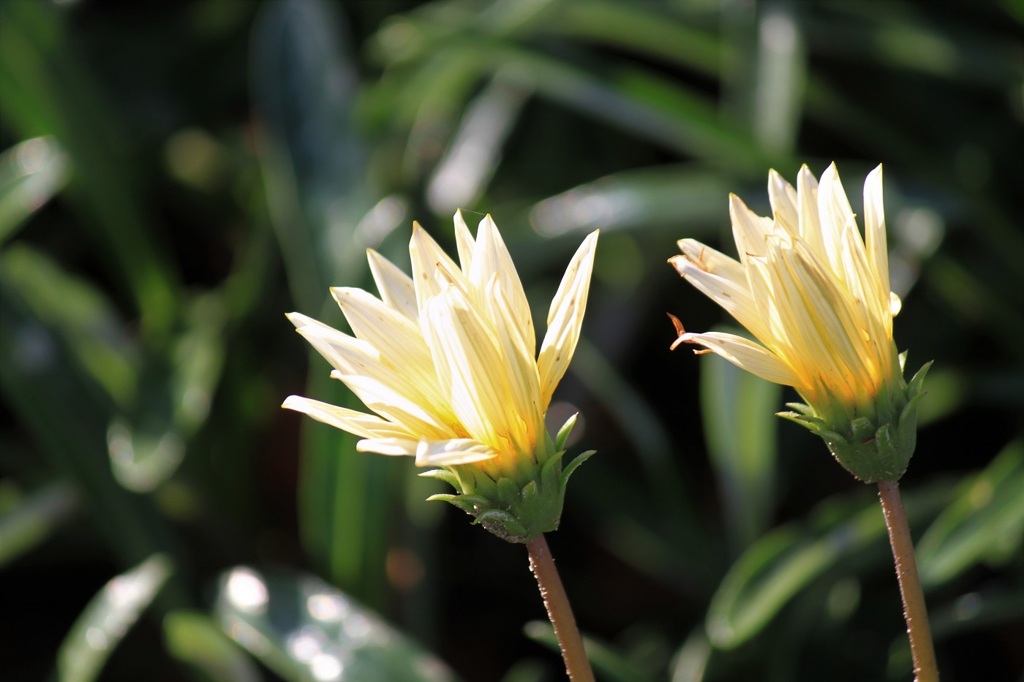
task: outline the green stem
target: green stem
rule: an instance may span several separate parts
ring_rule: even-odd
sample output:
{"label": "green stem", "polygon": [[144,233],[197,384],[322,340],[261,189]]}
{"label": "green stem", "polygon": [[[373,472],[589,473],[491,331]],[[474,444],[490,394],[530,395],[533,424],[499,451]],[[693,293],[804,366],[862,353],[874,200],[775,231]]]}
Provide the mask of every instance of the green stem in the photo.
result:
{"label": "green stem", "polygon": [[910,533],[897,482],[893,481],[878,481],[879,496],[891,543],[903,603],[915,673],[915,682],[938,682],[939,676],[924,596],[918,572]]}
{"label": "green stem", "polygon": [[531,569],[538,583],[541,595],[561,649],[569,679],[575,682],[594,682],[594,676],[585,652],[581,636],[576,625],[572,610],[544,535],[542,534],[527,543]]}

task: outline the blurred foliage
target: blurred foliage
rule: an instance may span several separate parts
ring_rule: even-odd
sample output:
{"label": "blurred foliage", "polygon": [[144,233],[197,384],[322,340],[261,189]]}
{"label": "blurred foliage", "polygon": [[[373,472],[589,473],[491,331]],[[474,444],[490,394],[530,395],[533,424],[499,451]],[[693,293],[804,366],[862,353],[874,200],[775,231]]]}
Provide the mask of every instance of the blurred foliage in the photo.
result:
{"label": "blurred foliage", "polygon": [[571,450],[599,450],[570,486],[561,530],[550,539],[602,680],[907,680],[910,666],[892,563],[874,494],[832,463],[821,443],[771,416],[790,397],[713,358],[671,352],[670,310],[695,330],[730,321],[663,263],[686,235],[730,248],[727,192],[767,214],[767,168],[792,178],[802,162],[818,173],[835,159],[856,208],[865,171],[884,162],[893,288],[905,299],[895,334],[912,370],[933,358],[917,453],[903,482],[945,680],[1013,680],[1024,671],[1024,227],[1019,202],[1024,166],[1024,16],[1018,3],[676,0],[434,0],[109,3],[11,0],[0,5],[0,230],[0,666],[5,680],[256,680],[555,680],[561,669],[523,551],[470,527],[456,511],[423,502],[436,489],[406,461],[356,454],[351,437],[277,408],[290,392],[350,405],[353,400],[292,332],[282,313],[295,309],[340,326],[327,286],[368,284],[363,251],[372,246],[401,264],[413,218],[450,246],[452,211],[491,212],[502,229],[533,301],[547,301],[582,234],[603,229],[583,343],[551,410],[554,424],[580,410]]}

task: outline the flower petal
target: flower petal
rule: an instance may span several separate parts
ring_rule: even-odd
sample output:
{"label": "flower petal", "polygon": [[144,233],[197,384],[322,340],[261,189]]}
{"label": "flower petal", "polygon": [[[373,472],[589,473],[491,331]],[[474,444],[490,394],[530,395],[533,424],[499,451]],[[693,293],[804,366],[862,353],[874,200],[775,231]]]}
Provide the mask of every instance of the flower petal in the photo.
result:
{"label": "flower petal", "polygon": [[755,215],[737,195],[730,194],[729,201],[730,216],[734,238],[736,243],[740,262],[746,265],[748,257],[763,255],[765,238],[774,231],[772,219]]}
{"label": "flower petal", "polygon": [[516,403],[511,394],[502,358],[488,321],[483,318],[465,294],[455,287],[448,287],[444,292],[428,300],[422,309],[423,327],[442,389],[449,398],[452,411],[471,437],[484,442],[496,444],[520,429],[508,406]]}
{"label": "flower petal", "polygon": [[768,189],[770,202],[775,220],[789,233],[795,235],[799,234],[799,212],[797,191],[774,170],[770,170],[769,175]]}
{"label": "flower petal", "polygon": [[415,453],[417,466],[450,466],[478,462],[496,457],[500,454],[488,445],[471,439],[453,439],[449,440],[435,441],[420,440]]}
{"label": "flower petal", "polygon": [[[866,253],[873,277],[873,281],[877,283],[879,300],[878,304],[881,309],[888,309],[893,316],[900,308],[896,305],[896,312],[892,312],[886,229],[883,202],[883,166],[879,165],[867,175],[864,186],[864,209]],[[890,316],[888,335],[892,334]]]}
{"label": "flower petal", "polygon": [[469,291],[470,287],[468,281],[455,263],[418,223],[414,223],[412,237],[410,243],[410,257],[418,310],[422,312],[425,304],[428,299],[439,294],[446,286],[454,285],[465,291]]}
{"label": "flower petal", "polygon": [[677,339],[677,343],[688,343],[701,345],[739,367],[771,382],[791,386],[799,386],[799,377],[783,362],[775,355],[758,344],[736,335],[722,332],[708,332],[704,333],[685,333]]}
{"label": "flower petal", "polygon": [[488,288],[488,297],[492,302],[492,311],[498,317],[495,321],[495,330],[499,349],[503,357],[502,366],[508,380],[511,395],[514,401],[512,408],[524,423],[526,441],[516,444],[519,449],[524,450],[537,441],[544,428],[537,363],[533,356],[533,349],[527,346],[517,325],[520,321],[513,318],[516,313],[514,306],[509,304],[496,276]]}
{"label": "flower petal", "polygon": [[382,301],[391,308],[403,314],[415,323],[418,321],[415,291],[412,279],[391,262],[372,249],[368,249],[367,253],[369,266]]}
{"label": "flower petal", "polygon": [[409,399],[403,391],[396,389],[393,384],[374,377],[354,374],[345,374],[335,371],[331,376],[341,381],[363,402],[366,407],[392,423],[399,424],[407,433],[436,438],[454,437],[464,435],[455,431],[451,422],[455,421],[450,414],[447,403],[419,403]]}
{"label": "flower petal", "polygon": [[415,456],[418,443],[418,441],[409,439],[397,438],[376,438],[372,439],[363,439],[356,442],[356,451],[361,452],[373,453],[391,456]]}
{"label": "flower petal", "polygon": [[477,292],[482,294],[492,276],[496,275],[505,299],[509,306],[514,324],[512,328],[520,335],[532,358],[536,352],[536,336],[530,306],[515,266],[504,242],[492,218],[488,215],[479,223],[471,270],[467,274]]}
{"label": "flower petal", "polygon": [[456,243],[461,269],[463,273],[469,273],[472,268],[473,256],[475,249],[475,241],[463,217],[461,210],[457,210],[454,216],[455,233]]}
{"label": "flower petal", "polygon": [[418,327],[418,318],[414,321],[362,289],[347,287],[333,287],[330,291],[344,314],[355,336],[375,347],[382,358],[396,366],[400,366],[418,374],[432,374],[429,352]]}
{"label": "flower petal", "polygon": [[746,273],[739,262],[695,240],[685,239],[677,242],[684,255],[670,257],[669,262],[674,266],[678,273],[703,293],[717,303],[758,339],[768,335],[767,327],[763,323],[760,312],[750,292]]}
{"label": "flower petal", "polygon": [[842,255],[844,247],[842,235],[849,225],[856,229],[856,219],[838,174],[836,166],[833,162],[821,176],[818,193],[818,211],[821,223],[820,231],[823,243],[824,253],[815,253],[818,260],[825,256],[824,262],[829,264],[833,272],[838,274],[843,272]]}
{"label": "flower petal", "polygon": [[798,173],[797,183],[799,214],[799,233],[801,237],[809,246],[815,257],[825,261],[827,258],[823,241],[818,204],[818,182],[805,163]]}
{"label": "flower petal", "polygon": [[362,438],[378,438],[409,439],[410,435],[404,428],[376,416],[292,394],[282,404],[283,408],[301,412],[319,421]]}
{"label": "flower petal", "polygon": [[599,231],[594,231],[585,238],[570,262],[550,307],[547,319],[547,329],[537,361],[541,396],[541,411],[545,413],[555,388],[565,373],[578,342],[589,293],[589,288]]}

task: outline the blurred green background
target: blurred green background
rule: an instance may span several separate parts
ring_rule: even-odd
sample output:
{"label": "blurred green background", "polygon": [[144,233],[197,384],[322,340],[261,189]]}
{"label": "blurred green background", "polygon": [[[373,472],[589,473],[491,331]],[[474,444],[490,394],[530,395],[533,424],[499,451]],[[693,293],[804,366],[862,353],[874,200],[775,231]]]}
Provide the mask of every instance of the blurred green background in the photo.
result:
{"label": "blurred green background", "polygon": [[369,284],[363,251],[371,245],[404,266],[413,218],[450,248],[452,212],[491,213],[503,231],[540,319],[571,254],[588,230],[603,229],[581,347],[552,407],[554,422],[581,411],[570,452],[599,451],[572,479],[561,529],[549,539],[602,681],[909,681],[910,662],[892,562],[873,488],[854,482],[810,434],[773,416],[792,395],[709,357],[667,350],[674,336],[666,311],[697,331],[730,322],[665,263],[680,237],[695,237],[733,253],[726,211],[729,191],[766,215],[769,167],[793,180],[801,162],[818,175],[835,159],[856,211],[866,171],[883,162],[893,287],[905,300],[895,331],[911,372],[932,359],[917,453],[902,485],[917,545],[944,682],[1024,679],[1024,32],[1021,2],[626,0],[139,2],[10,0],[0,4],[0,584],[0,677],[5,680],[558,680],[563,674],[523,550],[473,528],[457,510],[423,500],[442,484],[418,478],[410,461],[354,453],[353,438],[278,407],[290,392],[343,404],[353,401],[282,316],[291,309],[343,326],[327,286]]}

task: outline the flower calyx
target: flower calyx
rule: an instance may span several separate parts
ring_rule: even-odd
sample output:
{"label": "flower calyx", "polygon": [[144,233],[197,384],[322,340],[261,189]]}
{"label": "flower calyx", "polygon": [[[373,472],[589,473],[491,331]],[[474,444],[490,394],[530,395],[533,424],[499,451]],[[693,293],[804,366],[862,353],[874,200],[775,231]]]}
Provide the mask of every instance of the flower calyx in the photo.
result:
{"label": "flower calyx", "polygon": [[837,461],[849,472],[864,483],[875,483],[879,481],[898,481],[906,471],[916,446],[917,421],[919,400],[924,396],[923,383],[932,363],[928,362],[918,371],[908,384],[902,385],[891,399],[877,400],[873,416],[855,416],[836,424],[820,416],[821,412],[801,403],[787,403],[795,411],[778,413],[782,417],[801,425],[822,438]]}
{"label": "flower calyx", "polygon": [[473,516],[476,523],[502,539],[514,543],[527,543],[540,535],[557,529],[560,521],[567,481],[576,468],[594,454],[594,450],[583,452],[563,467],[564,444],[576,419],[575,415],[561,428],[553,444],[546,436],[543,452],[537,453],[536,459],[513,474],[494,478],[479,467],[472,464],[450,466],[425,472],[421,476],[440,479],[451,485],[457,492],[431,495],[427,501],[445,501]]}

